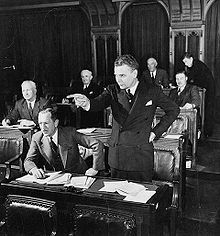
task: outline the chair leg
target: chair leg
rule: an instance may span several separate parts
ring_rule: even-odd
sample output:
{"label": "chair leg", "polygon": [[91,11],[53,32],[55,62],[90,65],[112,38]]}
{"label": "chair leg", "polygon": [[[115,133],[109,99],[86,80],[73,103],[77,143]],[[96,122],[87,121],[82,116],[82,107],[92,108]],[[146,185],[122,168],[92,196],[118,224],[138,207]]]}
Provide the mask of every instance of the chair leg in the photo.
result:
{"label": "chair leg", "polygon": [[177,210],[178,209],[173,208],[171,209],[170,210],[170,226],[169,224],[170,230],[170,236],[176,236],[177,220],[178,215]]}

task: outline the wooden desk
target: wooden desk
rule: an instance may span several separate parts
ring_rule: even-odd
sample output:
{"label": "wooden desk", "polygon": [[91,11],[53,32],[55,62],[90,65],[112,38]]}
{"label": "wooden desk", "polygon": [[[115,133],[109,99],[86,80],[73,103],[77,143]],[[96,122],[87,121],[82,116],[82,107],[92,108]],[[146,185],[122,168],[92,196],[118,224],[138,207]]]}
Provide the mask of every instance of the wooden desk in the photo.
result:
{"label": "wooden desk", "polygon": [[23,127],[25,128],[20,127],[22,128],[12,128],[0,126],[0,137],[4,137],[5,138],[10,137],[8,138],[13,137],[21,137],[25,138],[28,142],[30,144],[33,133],[33,128]]}
{"label": "wooden desk", "polygon": [[161,235],[162,227],[166,213],[166,209],[170,204],[171,198],[168,185],[157,185],[149,183],[143,183],[150,190],[156,190],[156,193],[145,204],[132,202],[123,201],[124,197],[116,193],[109,193],[97,191],[103,186],[103,181],[110,181],[110,178],[98,178],[89,189],[79,193],[65,191],[64,186],[56,187],[49,187],[44,185],[20,183],[16,181],[6,182],[1,183],[0,190],[2,196],[5,197],[9,194],[18,194],[42,198],[55,201],[58,209],[58,226],[60,222],[64,223],[62,231],[73,227],[73,222],[68,220],[72,213],[73,215],[75,204],[85,204],[89,206],[105,207],[106,209],[123,210],[130,213],[135,218],[136,228],[136,235],[140,236],[143,235]]}

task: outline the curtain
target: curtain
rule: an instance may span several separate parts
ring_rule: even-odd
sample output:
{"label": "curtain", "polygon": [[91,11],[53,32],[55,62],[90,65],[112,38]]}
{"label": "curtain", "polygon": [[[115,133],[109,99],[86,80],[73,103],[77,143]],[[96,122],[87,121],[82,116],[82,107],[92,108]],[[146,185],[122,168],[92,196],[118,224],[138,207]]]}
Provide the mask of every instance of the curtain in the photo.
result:
{"label": "curtain", "polygon": [[133,55],[140,63],[140,73],[146,69],[146,62],[147,58],[152,56],[156,58],[158,62],[158,66],[167,70],[168,72],[169,62],[169,28],[168,19],[165,11],[160,4],[156,3],[151,4],[139,5],[132,5],[127,8],[124,13],[122,17],[121,33],[122,43],[122,54],[128,53]]}
{"label": "curtain", "polygon": [[[213,74],[215,79],[216,89],[216,97],[220,97],[220,45],[220,1],[218,0],[219,1],[215,1],[208,11],[205,23],[206,30],[204,31],[206,32],[205,39],[205,61],[208,66],[211,70]],[[220,98],[219,99],[218,101],[220,105]],[[219,104],[219,109],[217,110],[220,110],[220,106]]]}
{"label": "curtain", "polygon": [[[83,69],[92,67],[91,54],[90,24],[82,10],[78,7],[72,8],[58,8],[39,10],[30,10],[7,13],[7,15],[0,15],[0,69],[7,65],[15,65],[16,69],[13,76],[10,79],[10,83],[5,82],[1,87],[12,87],[21,83],[24,79],[32,79],[36,82],[42,85],[52,87],[68,86],[71,79],[75,80],[80,80],[79,72]],[[5,80],[6,75],[1,75],[1,82]]]}

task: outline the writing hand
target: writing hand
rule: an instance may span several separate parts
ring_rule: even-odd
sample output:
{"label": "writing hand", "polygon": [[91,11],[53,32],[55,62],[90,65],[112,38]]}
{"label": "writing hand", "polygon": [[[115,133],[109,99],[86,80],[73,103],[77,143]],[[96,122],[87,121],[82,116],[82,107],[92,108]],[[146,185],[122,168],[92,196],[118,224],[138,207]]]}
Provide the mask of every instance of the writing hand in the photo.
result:
{"label": "writing hand", "polygon": [[45,174],[44,170],[40,168],[39,170],[37,167],[35,167],[30,170],[30,174],[31,174],[36,178],[40,179],[45,178]]}

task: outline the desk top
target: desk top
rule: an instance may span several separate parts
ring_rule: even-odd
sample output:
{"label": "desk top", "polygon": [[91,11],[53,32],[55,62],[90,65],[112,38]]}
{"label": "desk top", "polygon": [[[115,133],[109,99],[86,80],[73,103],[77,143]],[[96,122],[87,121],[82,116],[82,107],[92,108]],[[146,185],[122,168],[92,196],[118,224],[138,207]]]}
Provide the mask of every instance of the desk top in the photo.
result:
{"label": "desk top", "polygon": [[157,204],[164,196],[164,194],[168,194],[168,185],[158,185],[151,183],[141,183],[149,189],[147,190],[155,190],[156,192],[146,203],[142,203],[123,201],[125,197],[117,193],[103,192],[97,191],[104,186],[104,182],[111,181],[116,181],[117,179],[97,177],[95,181],[90,188],[82,191],[80,189],[78,192],[74,191],[67,191],[67,188],[63,186],[55,186],[43,185],[34,183],[30,183],[20,182],[15,180],[2,182],[0,188],[2,193],[8,195],[6,194],[13,193],[18,194],[29,195],[35,194],[40,198],[43,193],[47,196],[53,196],[54,198],[65,197],[65,199],[77,199],[88,198],[88,200],[92,200],[99,199],[99,201],[106,201],[123,204],[141,205],[145,207],[151,205]]}

